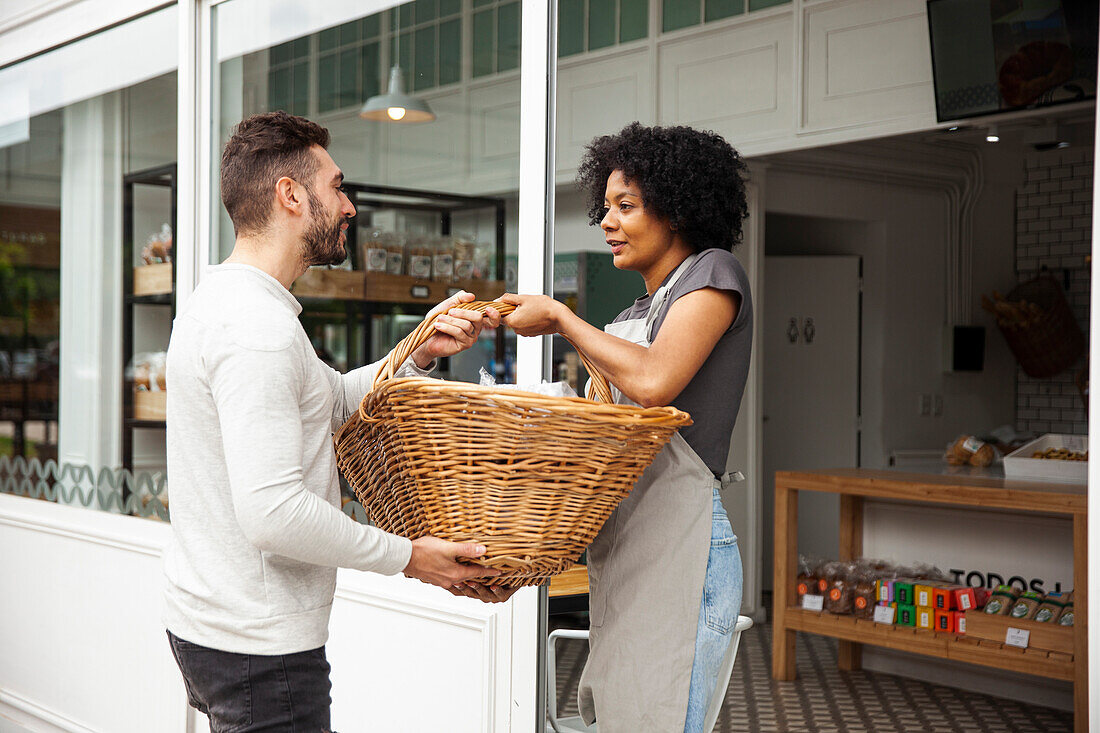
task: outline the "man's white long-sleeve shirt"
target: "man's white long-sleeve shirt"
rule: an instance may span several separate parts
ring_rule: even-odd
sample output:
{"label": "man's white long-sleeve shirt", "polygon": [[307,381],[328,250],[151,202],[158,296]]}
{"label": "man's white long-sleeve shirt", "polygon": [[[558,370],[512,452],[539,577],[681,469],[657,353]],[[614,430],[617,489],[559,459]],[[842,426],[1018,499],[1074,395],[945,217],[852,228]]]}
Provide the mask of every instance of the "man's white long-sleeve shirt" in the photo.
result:
{"label": "man's white long-sleeve shirt", "polygon": [[[350,416],[369,389],[379,363],[341,374],[321,362],[297,318],[302,306],[277,280],[255,267],[237,264],[212,266],[175,320],[167,358],[167,460],[173,542],[166,557],[166,627],[175,635],[190,642],[230,652],[271,655],[293,653],[321,647],[326,641],[337,566],[394,575],[406,566],[412,553],[410,541],[355,522],[340,511],[339,482],[331,435]],[[409,362],[401,368],[405,375],[424,374]]]}

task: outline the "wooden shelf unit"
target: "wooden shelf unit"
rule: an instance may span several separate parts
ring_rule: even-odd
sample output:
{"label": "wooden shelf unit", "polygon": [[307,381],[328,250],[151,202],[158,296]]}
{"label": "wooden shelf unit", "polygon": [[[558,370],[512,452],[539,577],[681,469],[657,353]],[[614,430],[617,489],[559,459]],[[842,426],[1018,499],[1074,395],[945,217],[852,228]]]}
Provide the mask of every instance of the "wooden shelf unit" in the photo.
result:
{"label": "wooden shelf unit", "polygon": [[[796,678],[795,647],[797,631],[838,638],[838,668],[853,671],[860,668],[862,648],[865,644],[1074,682],[1075,732],[1088,731],[1087,594],[1087,488],[1082,486],[1013,481],[957,475],[916,474],[893,471],[857,469],[775,473],[775,526],[773,679],[790,681]],[[808,611],[794,606],[798,555],[798,491],[815,491],[839,494],[840,504],[839,560],[857,559],[862,554],[863,503],[866,498],[981,508],[1004,509],[1073,517],[1073,533],[1075,625],[1073,629],[1072,653],[1034,649],[1016,649],[994,641],[903,626],[889,626],[851,617]]]}
{"label": "wooden shelf unit", "polygon": [[991,641],[915,627],[881,624],[851,616],[804,610],[791,606],[787,611],[787,628],[835,638],[851,642],[867,644],[1014,671],[1070,681],[1076,679],[1072,655],[1037,649],[1020,649]]}

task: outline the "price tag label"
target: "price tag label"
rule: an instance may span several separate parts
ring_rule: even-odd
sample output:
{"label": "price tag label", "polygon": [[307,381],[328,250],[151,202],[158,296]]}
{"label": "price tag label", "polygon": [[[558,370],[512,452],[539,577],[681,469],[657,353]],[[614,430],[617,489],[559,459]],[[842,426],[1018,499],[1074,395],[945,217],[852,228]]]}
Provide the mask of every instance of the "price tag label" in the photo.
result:
{"label": "price tag label", "polygon": [[1024,649],[1028,647],[1030,631],[1023,629],[1008,627],[1006,633],[1005,646],[1012,646]]}
{"label": "price tag label", "polygon": [[879,605],[875,607],[873,621],[877,623],[888,624],[893,624],[896,610],[896,608],[886,605]]}
{"label": "price tag label", "polygon": [[802,607],[804,610],[819,611],[823,611],[823,606],[824,596],[807,594],[803,596]]}

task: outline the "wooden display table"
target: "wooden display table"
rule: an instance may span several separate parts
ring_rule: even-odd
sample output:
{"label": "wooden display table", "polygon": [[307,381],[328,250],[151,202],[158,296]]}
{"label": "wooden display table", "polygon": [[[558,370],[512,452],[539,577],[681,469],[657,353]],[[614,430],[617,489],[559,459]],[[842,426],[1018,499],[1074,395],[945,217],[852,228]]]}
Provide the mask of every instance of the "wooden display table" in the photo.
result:
{"label": "wooden display table", "polygon": [[[1075,732],[1088,730],[1087,637],[1087,488],[1080,486],[864,469],[840,469],[808,472],[777,472],[775,483],[775,543],[773,679],[790,681],[796,678],[795,645],[798,630],[838,638],[838,667],[844,670],[860,669],[862,644],[868,644],[1074,682]],[[1072,653],[1008,647],[995,642],[912,627],[885,625],[855,618],[805,610],[793,606],[797,573],[798,491],[821,491],[840,495],[840,527],[839,560],[861,557],[863,532],[863,500],[869,498],[1021,511],[1052,515],[1070,515],[1073,519],[1074,594],[1075,618]]]}

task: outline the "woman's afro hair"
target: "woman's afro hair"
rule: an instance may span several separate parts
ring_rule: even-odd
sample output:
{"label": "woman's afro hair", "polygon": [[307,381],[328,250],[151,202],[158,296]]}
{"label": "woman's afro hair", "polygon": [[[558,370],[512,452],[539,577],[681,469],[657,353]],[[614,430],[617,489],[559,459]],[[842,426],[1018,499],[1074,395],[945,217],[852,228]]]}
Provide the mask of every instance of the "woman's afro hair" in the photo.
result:
{"label": "woman's afro hair", "polygon": [[747,214],[745,186],[746,166],[740,155],[718,134],[684,126],[646,127],[635,121],[616,134],[595,138],[587,147],[579,167],[577,181],[587,198],[587,210],[590,224],[598,226],[605,213],[604,197],[609,176],[618,169],[630,183],[639,187],[645,209],[663,218],[697,251],[709,248],[731,249],[742,240],[742,222]]}

